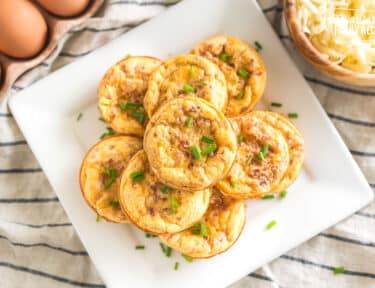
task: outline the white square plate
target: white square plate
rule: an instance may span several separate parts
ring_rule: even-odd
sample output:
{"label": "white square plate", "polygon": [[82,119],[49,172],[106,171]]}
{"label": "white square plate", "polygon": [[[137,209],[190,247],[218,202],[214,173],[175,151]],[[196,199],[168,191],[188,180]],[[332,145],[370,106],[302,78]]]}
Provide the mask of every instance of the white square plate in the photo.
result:
{"label": "white square plate", "polygon": [[[108,287],[224,287],[303,242],[369,203],[373,194],[362,174],[314,95],[286,52],[256,3],[250,0],[186,0],[154,19],[111,42],[103,47],[52,74],[11,98],[9,104],[13,114],[51,183],[94,263]],[[265,61],[269,77],[265,94],[260,105],[265,105],[271,101],[283,102],[283,112],[298,112],[300,116],[295,122],[304,136],[306,145],[306,156],[303,171],[297,181],[289,190],[288,196],[284,200],[248,202],[248,219],[246,227],[237,243],[228,252],[208,260],[201,260],[188,264],[175,252],[172,258],[167,258],[161,253],[157,239],[146,239],[143,233],[128,225],[116,225],[95,221],[95,215],[84,203],[78,186],[78,172],[81,160],[90,145],[96,142],[104,127],[100,121],[96,106],[96,88],[106,69],[126,55],[152,55],[165,59],[173,55],[187,53],[195,43],[217,34],[233,35],[252,43],[257,39],[263,46],[262,55]],[[279,223],[271,230],[266,232],[265,227],[274,218]],[[146,244],[146,250],[141,251],[133,249],[136,244]],[[182,264],[177,272],[173,270],[175,260]],[[77,122],[76,117],[80,112],[84,113],[81,121]]]}

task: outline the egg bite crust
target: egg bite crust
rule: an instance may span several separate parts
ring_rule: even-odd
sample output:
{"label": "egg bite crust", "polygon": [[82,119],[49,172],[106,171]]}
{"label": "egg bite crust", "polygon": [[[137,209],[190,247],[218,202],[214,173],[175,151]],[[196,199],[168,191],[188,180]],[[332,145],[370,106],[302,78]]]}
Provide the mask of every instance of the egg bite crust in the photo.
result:
{"label": "egg bite crust", "polygon": [[[82,194],[88,205],[102,218],[108,221],[118,223],[125,223],[129,222],[128,218],[122,211],[118,201],[118,192],[120,185],[120,177],[125,165],[135,153],[142,148],[142,140],[138,138],[129,136],[114,136],[100,141],[93,146],[87,153],[82,162],[79,176],[80,180],[80,186]],[[108,169],[116,171],[114,177],[109,176]],[[114,178],[112,184],[110,185],[111,178]]]}
{"label": "egg bite crust", "polygon": [[304,158],[304,141],[303,137],[299,131],[293,123],[283,115],[274,112],[264,111],[254,111],[250,113],[281,132],[286,141],[288,145],[289,157],[290,158],[288,167],[284,175],[278,185],[274,189],[275,192],[279,192],[284,190],[288,188],[295,180],[299,174],[303,164]]}
{"label": "egg bite crust", "polygon": [[[146,154],[142,149],[132,157],[122,175],[119,193],[120,204],[122,208],[128,216],[129,220],[142,230],[155,234],[174,233],[181,231],[189,227],[199,220],[207,210],[211,193],[209,189],[191,192],[181,191],[173,189],[161,183],[150,169]],[[144,175],[142,181],[134,181],[130,175],[137,171],[143,171]]]}
{"label": "egg bite crust", "polygon": [[112,129],[121,134],[129,134],[139,136],[143,136],[146,119],[146,114],[143,107],[143,98],[146,92],[150,75],[162,62],[157,58],[142,56],[129,56],[118,62],[107,70],[100,83],[98,89],[98,107],[103,119]]}
{"label": "egg bite crust", "polygon": [[[202,190],[212,185],[225,176],[232,165],[236,154],[237,146],[235,134],[229,122],[221,112],[204,100],[194,97],[186,97],[172,100],[163,105],[151,119],[146,129],[144,140],[144,148],[147,154],[152,170],[160,181],[173,188],[185,191]],[[203,141],[202,136],[210,142]],[[206,152],[212,149],[211,153]]]}
{"label": "egg bite crust", "polygon": [[226,79],[228,92],[228,104],[225,111],[225,116],[232,117],[250,111],[260,99],[264,92],[267,78],[265,66],[260,56],[250,45],[239,39],[233,37],[223,36],[218,36],[206,40],[196,45],[190,53],[202,56],[216,64],[223,73]]}
{"label": "egg bite crust", "polygon": [[225,109],[228,97],[225,77],[218,67],[208,60],[197,55],[180,55],[166,61],[155,70],[150,77],[148,89],[143,101],[146,112],[150,118],[162,104],[171,99],[187,96],[193,96],[200,97],[206,100],[221,111]]}
{"label": "egg bite crust", "polygon": [[[277,186],[287,170],[289,162],[288,146],[282,134],[277,130],[250,113],[248,114],[230,119],[234,130],[237,135],[239,140],[238,149],[234,163],[229,172],[224,179],[220,180],[216,185],[222,193],[228,196],[245,199],[259,198],[273,191]],[[260,153],[264,148],[268,144],[268,152],[264,154],[263,160]]]}
{"label": "egg bite crust", "polygon": [[243,200],[226,197],[215,189],[211,197],[209,208],[202,218],[198,223],[199,225],[204,224],[207,232],[207,236],[202,236],[201,234],[193,233],[193,228],[190,228],[178,233],[161,235],[160,238],[166,245],[180,252],[193,258],[208,258],[224,252],[230,248],[236,241],[239,237],[244,227],[246,220],[246,214],[245,203]]}

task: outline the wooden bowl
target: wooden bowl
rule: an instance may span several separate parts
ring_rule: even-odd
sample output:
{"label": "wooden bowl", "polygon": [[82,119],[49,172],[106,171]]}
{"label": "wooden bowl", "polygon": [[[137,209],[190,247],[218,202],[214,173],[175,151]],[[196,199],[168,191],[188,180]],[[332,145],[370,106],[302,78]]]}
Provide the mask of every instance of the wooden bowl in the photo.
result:
{"label": "wooden bowl", "polygon": [[345,68],[329,60],[327,56],[319,51],[311,42],[307,36],[300,27],[297,17],[296,4],[296,0],[283,0],[284,10],[284,14],[291,38],[293,39],[295,45],[312,65],[325,75],[329,77],[345,83],[357,86],[375,87],[375,74],[369,74],[356,72]]}

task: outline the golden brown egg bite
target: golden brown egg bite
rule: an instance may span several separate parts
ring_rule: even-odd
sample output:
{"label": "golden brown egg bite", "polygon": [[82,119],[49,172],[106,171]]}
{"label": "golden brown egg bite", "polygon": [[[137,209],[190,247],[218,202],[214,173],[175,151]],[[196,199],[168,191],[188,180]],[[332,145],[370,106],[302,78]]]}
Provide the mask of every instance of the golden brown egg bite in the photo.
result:
{"label": "golden brown egg bite", "polygon": [[161,235],[160,238],[166,245],[192,258],[208,258],[224,252],[230,248],[236,241],[239,237],[244,227],[246,220],[246,213],[245,204],[243,200],[226,197],[214,189],[210,202],[209,208],[200,221],[190,228],[178,233]]}
{"label": "golden brown egg bite", "polygon": [[151,168],[160,181],[171,187],[186,191],[203,190],[225,176],[232,164],[236,154],[237,146],[235,134],[229,122],[222,113],[206,101],[196,97],[185,97],[171,100],[163,105],[151,119],[146,129],[144,140],[144,148],[147,154]]}
{"label": "golden brown egg bite", "polygon": [[84,198],[89,206],[101,217],[111,222],[122,223],[128,222],[127,216],[123,213],[119,204],[118,196],[118,192],[120,184],[120,177],[125,165],[135,153],[142,148],[142,140],[136,137],[124,136],[114,136],[100,141],[89,150],[83,160],[80,171],[80,187]]}
{"label": "golden brown egg bite", "polygon": [[129,134],[139,136],[143,136],[147,116],[143,107],[143,98],[146,92],[150,74],[161,64],[160,60],[152,57],[140,56],[130,56],[123,59],[108,69],[100,83],[98,89],[99,105],[98,103],[99,110],[104,120],[112,129],[121,134]]}
{"label": "golden brown egg bite", "polygon": [[196,45],[191,53],[202,56],[210,60],[218,66],[225,76],[228,90],[228,104],[225,111],[225,115],[231,117],[250,111],[262,96],[265,89],[266,81],[266,72],[264,63],[258,53],[249,45],[243,41],[234,37],[222,36],[218,36],[206,40]]}
{"label": "golden brown egg bite", "polygon": [[219,110],[224,110],[227,103],[227,91],[225,78],[223,74],[216,65],[204,58],[197,55],[180,55],[166,61],[155,70],[150,77],[148,89],[144,99],[144,106],[149,116],[153,115],[158,108],[165,102],[174,98],[189,96],[201,97],[209,102]]}

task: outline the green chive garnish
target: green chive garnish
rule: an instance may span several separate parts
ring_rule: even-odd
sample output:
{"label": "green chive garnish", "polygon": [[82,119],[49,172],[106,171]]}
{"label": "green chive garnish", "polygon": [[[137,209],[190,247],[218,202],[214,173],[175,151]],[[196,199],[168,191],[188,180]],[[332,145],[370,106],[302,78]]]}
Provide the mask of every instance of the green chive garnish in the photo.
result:
{"label": "green chive garnish", "polygon": [[166,253],[166,246],[162,243],[160,242],[159,244],[161,249],[164,254]]}
{"label": "green chive garnish", "polygon": [[285,198],[287,194],[287,190],[284,190],[280,192],[279,197],[281,198]]}
{"label": "green chive garnish", "polygon": [[241,67],[238,71],[238,75],[243,78],[245,79],[249,78],[250,74],[246,69],[242,68]]}
{"label": "green chive garnish", "polygon": [[190,256],[183,254],[180,255],[186,260],[186,261],[190,263],[194,261],[193,260]]}
{"label": "green chive garnish", "polygon": [[269,230],[274,227],[277,223],[275,220],[273,220],[267,224],[266,229]]}
{"label": "green chive garnish", "polygon": [[79,121],[81,120],[79,119],[81,119],[83,115],[82,112],[80,112],[77,117],[76,120]]}
{"label": "green chive garnish", "polygon": [[254,42],[255,48],[255,49],[258,53],[259,52],[262,50],[262,45],[257,41]]}
{"label": "green chive garnish", "polygon": [[141,124],[143,125],[145,121],[146,116],[145,112],[135,111],[136,112],[132,112],[131,115],[134,118]]}
{"label": "green chive garnish", "polygon": [[110,200],[112,201],[109,201],[109,205],[113,207],[119,207],[119,202],[114,200]]}
{"label": "green chive garnish", "polygon": [[245,92],[243,91],[245,90],[241,90],[237,96],[237,98],[236,96],[237,100],[241,100],[243,97]]}
{"label": "green chive garnish", "polygon": [[235,188],[236,186],[237,188],[238,182],[236,180],[232,180],[231,182],[231,186]]}
{"label": "green chive garnish", "polygon": [[146,238],[155,238],[158,236],[148,233],[145,234]]}
{"label": "green chive garnish", "polygon": [[194,65],[190,65],[189,70],[189,72],[190,76],[194,74],[195,70],[195,66]]}
{"label": "green chive garnish", "polygon": [[238,135],[237,138],[238,143],[242,143],[244,139],[244,136],[242,135]]}
{"label": "green chive garnish", "polygon": [[296,113],[288,113],[288,118],[294,119],[299,117],[300,116]]}
{"label": "green chive garnish", "polygon": [[167,246],[160,242],[159,244],[163,253],[168,257],[170,257],[172,253],[172,248],[168,246]]}
{"label": "green chive garnish", "polygon": [[183,90],[188,93],[190,93],[195,92],[195,88],[187,84],[184,84],[183,86]]}
{"label": "green chive garnish", "polygon": [[248,165],[250,165],[253,158],[251,155],[247,160],[246,163]]}
{"label": "green chive garnish", "polygon": [[210,233],[209,227],[208,227],[203,223],[196,223],[192,228],[192,234],[195,235],[201,235],[203,237],[207,237]]}
{"label": "green chive garnish", "polygon": [[189,116],[188,118],[187,116],[186,125],[187,128],[191,128],[192,126],[193,121],[193,117]]}
{"label": "green chive garnish", "polygon": [[335,267],[333,272],[335,273],[333,274],[340,274],[344,272],[345,272],[345,267],[341,266],[337,267]]}
{"label": "green chive garnish", "polygon": [[141,182],[139,181],[143,180],[144,176],[144,170],[141,170],[133,172],[130,174],[130,178],[135,182]]}
{"label": "green chive garnish", "polygon": [[214,138],[207,136],[202,136],[201,139],[202,142],[210,144],[216,143],[215,142]]}
{"label": "green chive garnish", "polygon": [[179,262],[175,262],[174,269],[175,270],[177,271],[179,267]]}
{"label": "green chive garnish", "polygon": [[199,85],[203,86],[207,86],[208,85],[207,82],[201,80],[197,82]]}
{"label": "green chive garnish", "polygon": [[99,222],[100,220],[100,216],[98,214],[96,217],[96,222]]}
{"label": "green chive garnish", "polygon": [[177,199],[176,196],[172,195],[170,199],[170,210],[172,214],[176,214],[177,210],[176,212],[177,207],[178,209],[179,203]]}
{"label": "green chive garnish", "polygon": [[118,172],[116,169],[112,169],[107,167],[104,167],[103,172],[105,175],[109,177],[107,181],[104,184],[104,188],[107,189],[112,185],[115,180],[117,176]]}
{"label": "green chive garnish", "polygon": [[217,147],[217,145],[215,144],[209,144],[209,145],[203,148],[201,154],[201,155],[205,156],[211,154],[211,153],[216,151]]}
{"label": "green chive garnish", "polygon": [[271,102],[271,106],[276,107],[282,107],[282,103],[276,102]]}
{"label": "green chive garnish", "polygon": [[262,162],[265,160],[265,157],[262,151],[261,150],[258,154],[258,160]]}
{"label": "green chive garnish", "polygon": [[106,105],[107,106],[112,104],[112,100],[110,99],[105,98],[101,98],[100,104],[101,102],[102,105]]}
{"label": "green chive garnish", "polygon": [[141,107],[142,105],[141,103],[135,102],[130,102],[120,101],[119,105],[120,105],[121,110],[123,110],[123,111],[128,109],[133,110],[135,110]]}
{"label": "green chive garnish", "polygon": [[272,194],[267,194],[269,195],[265,195],[261,198],[265,200],[273,199],[276,197]]}
{"label": "green chive garnish", "polygon": [[196,146],[192,146],[191,149],[193,156],[195,160],[200,161],[201,159],[201,155],[198,147]]}
{"label": "green chive garnish", "polygon": [[103,117],[99,117],[98,120],[104,122],[105,122],[104,118]]}
{"label": "green chive garnish", "polygon": [[258,158],[261,162],[265,160],[265,158],[269,150],[269,146],[268,144],[264,144],[261,151],[258,154]]}
{"label": "green chive garnish", "polygon": [[103,133],[100,137],[100,139],[103,139],[107,137],[115,135],[117,133],[110,127],[105,128],[107,129],[107,132]]}
{"label": "green chive garnish", "polygon": [[232,57],[228,54],[224,52],[223,52],[219,55],[219,59],[224,62],[228,62],[231,58]]}
{"label": "green chive garnish", "polygon": [[166,193],[170,192],[171,188],[168,186],[165,185],[160,188],[160,189],[163,194],[168,194]]}
{"label": "green chive garnish", "polygon": [[135,246],[135,249],[138,250],[144,250],[145,248],[145,246],[143,245],[139,245]]}

